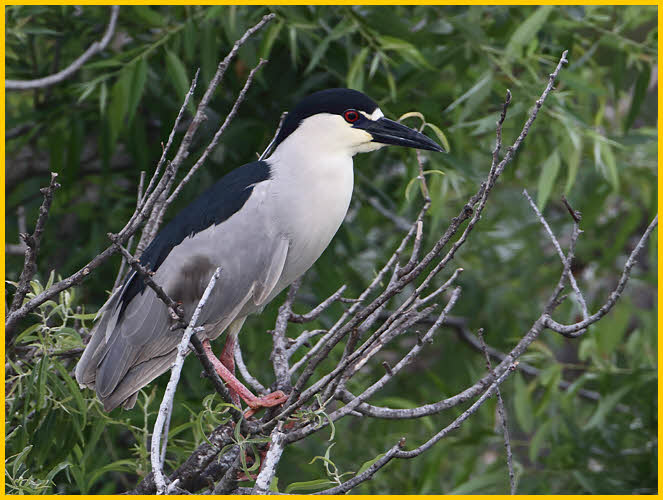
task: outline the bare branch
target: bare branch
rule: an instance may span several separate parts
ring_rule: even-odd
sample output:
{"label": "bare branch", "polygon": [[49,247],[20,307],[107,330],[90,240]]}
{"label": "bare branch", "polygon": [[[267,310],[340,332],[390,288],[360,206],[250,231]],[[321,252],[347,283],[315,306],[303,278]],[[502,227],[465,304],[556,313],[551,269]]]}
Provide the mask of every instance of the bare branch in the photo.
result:
{"label": "bare branch", "polygon": [[291,312],[288,321],[295,323],[307,323],[315,320],[328,308],[335,302],[339,300],[347,287],[347,285],[342,285],[337,291],[309,312],[305,314],[297,314]]}
{"label": "bare branch", "polygon": [[[26,233],[21,233],[20,236],[26,246],[24,264],[19,280],[18,285],[9,310],[9,314],[15,313],[21,306],[30,288],[30,282],[37,270],[36,261],[39,250],[42,235],[47,221],[55,190],[61,186],[56,181],[58,173],[51,173],[50,185],[40,190],[44,198],[40,208],[34,232],[30,235]],[[5,341],[7,345],[12,338],[10,335],[6,335]]]}
{"label": "bare branch", "polygon": [[[218,65],[217,70],[197,107],[193,118],[171,163],[175,173],[189,153],[189,149],[195,133],[206,118],[205,112],[213,94],[223,78],[228,67],[237,54],[240,48],[253,34],[261,29],[269,22],[275,18],[275,14],[272,13],[264,16],[257,24],[250,28],[237,40],[228,54]],[[172,183],[172,178],[165,191],[154,208],[141,237],[138,248],[141,253],[157,233],[165,213],[165,208],[174,200],[174,196],[168,196]],[[214,137],[218,141],[219,131]],[[244,93],[248,87],[245,85]],[[227,118],[225,123],[230,121]]]}
{"label": "bare branch", "polygon": [[95,257],[82,268],[66,278],[54,284],[7,316],[5,326],[6,338],[11,339],[18,322],[43,303],[54,297],[62,291],[79,284],[87,278],[91,272],[102,264],[110,257],[119,251],[119,245],[124,244],[139,227],[159,195],[165,187],[168,180],[173,173],[171,168],[167,168],[161,180],[153,192],[143,201],[142,206],[117,235],[116,241]]}
{"label": "bare branch", "polygon": [[[153,235],[152,231],[157,220],[162,215],[161,209],[171,186],[177,169],[187,154],[193,135],[204,118],[204,110],[225,72],[231,60],[245,41],[254,33],[274,18],[274,13],[263,17],[261,21],[251,28],[236,42],[228,56],[220,63],[217,71],[202,99],[192,122],[187,130],[173,161],[167,164],[163,174],[157,183],[159,166],[164,164],[167,151],[175,132],[176,126],[172,129],[168,144],[164,150],[158,166],[147,188],[141,204],[124,227],[117,235],[117,240],[78,271],[55,284],[14,311],[7,315],[5,325],[6,339],[10,340],[19,321],[40,305],[66,289],[79,284],[95,269],[105,262],[108,258],[119,251],[119,245],[124,245],[146,219],[149,218],[136,251],[138,257]],[[180,120],[187,103],[193,92],[196,83],[195,78],[174,125]]]}
{"label": "bare branch", "polygon": [[452,431],[460,427],[461,424],[477,411],[494,392],[499,386],[515,369],[515,365],[511,365],[509,369],[505,370],[499,378],[493,382],[478,400],[450,424],[444,428],[425,443],[413,450],[407,451],[402,450],[405,443],[404,438],[396,445],[387,451],[385,454],[363,473],[335,487],[316,493],[317,494],[341,494],[346,493],[358,485],[372,477],[376,472],[382,468],[394,458],[408,459],[418,456],[427,450]]}
{"label": "bare branch", "polygon": [[288,112],[282,112],[276,131],[272,139],[261,155],[259,157],[259,161],[264,160],[266,156],[270,153],[272,148],[281,129],[284,121],[287,116]]}
{"label": "bare branch", "polygon": [[[115,281],[113,285],[112,290],[116,290],[124,278],[125,274],[125,268],[127,264],[127,260],[126,256],[123,256]],[[141,171],[138,189],[137,194],[137,202],[136,207],[139,207],[142,201],[144,192],[143,191],[145,179],[146,171]],[[132,234],[127,244],[128,251],[132,248],[135,234]]]}
{"label": "bare branch", "polygon": [[456,429],[482,406],[485,401],[492,396],[507,377],[516,369],[517,363],[509,365],[502,373],[488,388],[477,401],[473,404],[456,419],[450,424],[422,445],[410,451],[400,451],[395,455],[399,458],[413,458],[419,455],[428,449],[452,431]]}
{"label": "bare branch", "polygon": [[492,154],[492,159],[491,170],[494,170],[497,166],[499,162],[499,155],[502,145],[502,130],[503,126],[511,100],[512,95],[509,89],[507,89],[506,94],[505,100],[503,105],[502,112],[499,118],[496,123],[496,140],[495,147]]}
{"label": "bare branch", "polygon": [[[360,404],[384,387],[391,379],[416,358],[423,348],[423,344],[417,344],[391,369],[391,373],[386,373],[381,378],[353,400],[347,403],[346,405],[330,414],[328,420],[320,425],[309,425],[294,432],[288,434],[288,442],[294,442],[327,425],[329,421],[334,421],[346,415]],[[446,316],[451,309],[455,304],[460,294],[460,288],[456,288],[447,304],[436,321],[429,329],[423,338],[424,342],[430,341],[443,323]],[[314,384],[310,388],[303,392],[300,401],[308,399],[309,397],[327,384],[333,377],[330,375],[341,370],[337,368]],[[294,408],[288,407],[282,411],[281,415],[286,415]],[[347,357],[346,365],[353,361],[353,356]]]}
{"label": "bare branch", "polygon": [[154,427],[151,446],[151,465],[158,494],[165,494],[167,486],[163,474],[163,454],[160,448],[161,439],[163,438],[165,450],[168,434],[163,435],[164,423],[170,419],[173,401],[185,357],[189,349],[189,341],[194,332],[202,329],[202,327],[196,327],[201,310],[205,305],[220,275],[220,268],[217,268],[211,278],[195,310],[178,346],[176,359],[171,369],[171,376],[162,400]]}
{"label": "bare branch", "polygon": [[93,43],[87,50],[66,68],[54,74],[41,78],[30,80],[5,80],[5,90],[26,90],[47,87],[58,83],[68,78],[76,72],[94,55],[104,50],[111,40],[115,32],[119,10],[119,6],[111,6],[111,13],[109,22],[105,32],[101,40]]}
{"label": "bare branch", "polygon": [[243,359],[242,351],[240,346],[239,337],[235,343],[234,359],[237,367],[240,373],[244,379],[257,393],[262,394],[267,394],[266,388],[249,372]]}
{"label": "bare branch", "polygon": [[543,320],[546,327],[569,338],[575,338],[581,335],[583,330],[596,322],[608,313],[620,298],[629,279],[632,269],[636,262],[638,256],[652,232],[657,225],[658,216],[656,215],[649,225],[637,244],[629,256],[625,264],[619,281],[616,288],[611,293],[606,301],[597,312],[586,319],[582,321],[569,325],[560,324],[552,319],[548,313],[544,315]]}
{"label": "bare branch", "polygon": [[[421,274],[424,270],[450,241],[459,229],[461,224],[471,216],[470,221],[460,237],[424,280],[422,284],[417,288],[417,292],[427,287],[435,275],[454,257],[455,253],[464,243],[480,217],[490,192],[496,180],[512,158],[526,136],[537,115],[540,108],[553,87],[554,82],[563,64],[567,62],[566,56],[569,51],[564,51],[555,70],[550,76],[549,81],[541,96],[536,102],[518,137],[503,159],[490,173],[486,182],[482,183],[479,190],[462,209],[458,217],[454,218],[445,233],[428,253],[411,272],[403,276],[395,283],[384,291],[370,304],[360,312],[354,315],[350,321],[332,334],[327,335],[315,346],[322,345],[317,353],[311,357],[306,368],[294,386],[288,402],[288,409],[292,410],[303,403],[305,399],[302,392],[304,385],[313,373],[314,369],[326,356],[340,340],[384,303],[398,293],[408,284]],[[416,293],[407,300],[412,301],[417,297]],[[299,399],[298,403],[293,405],[294,399]],[[307,389],[306,394],[312,395]]]}
{"label": "bare branch", "polygon": [[235,117],[240,106],[245,99],[247,93],[253,81],[256,72],[260,70],[263,65],[268,62],[261,58],[258,65],[251,70],[244,85],[230,111],[222,124],[215,134],[213,138],[202,154],[166,201],[164,208],[171,204],[177,197],[183,188],[189,181],[206,160],[209,155],[217,146],[221,136],[225,131],[230,123]]}
{"label": "bare branch", "polygon": [[271,441],[269,449],[262,464],[261,470],[256,480],[252,493],[253,495],[266,494],[276,473],[277,467],[285,447],[285,434],[276,427],[272,432],[270,437]]}
{"label": "bare branch", "polygon": [[[522,193],[527,199],[531,207],[550,238],[556,251],[560,258],[565,269],[565,273],[581,307],[583,319],[587,319],[589,315],[587,305],[583,295],[579,288],[571,269],[571,264],[572,256],[567,258],[564,253],[558,241],[546,220],[530,196],[525,188]],[[581,232],[578,227],[579,221],[575,212],[571,210],[572,216],[574,219],[574,234],[572,239],[574,243]],[[567,201],[566,208],[571,208]]]}
{"label": "bare branch", "polygon": [[[513,459],[509,435],[506,410],[499,386],[495,390],[497,397],[497,408],[503,433],[505,446],[510,485],[510,493],[515,496],[516,493],[516,486],[515,475],[513,467]],[[485,340],[483,334],[483,329],[479,329],[478,334],[483,352],[485,357],[487,370],[494,377],[494,373],[492,369],[490,358]]]}
{"label": "bare branch", "polygon": [[[474,336],[467,327],[465,318],[448,316],[444,326],[453,328],[456,332],[459,338],[476,350],[481,352],[482,350],[479,339]],[[520,361],[518,367],[519,371],[524,374],[531,377],[539,377],[542,371],[526,362]],[[600,401],[601,397],[600,393],[580,387],[577,391],[577,395],[588,400],[595,402]],[[486,350],[491,357],[499,361],[503,361],[507,354],[487,345]],[[572,387],[572,382],[562,379],[558,382],[558,387],[562,390],[567,390]],[[621,412],[630,413],[630,409],[625,405],[620,403],[615,406],[615,409]]]}
{"label": "bare branch", "polygon": [[288,392],[291,386],[287,352],[286,329],[288,324],[288,320],[292,314],[292,305],[301,282],[297,280],[290,285],[285,301],[279,309],[274,330],[272,331],[273,345],[270,357],[276,377],[276,384],[278,389]]}
{"label": "bare branch", "polygon": [[321,329],[317,329],[315,330],[305,331],[301,334],[294,340],[290,339],[292,343],[287,349],[287,353],[288,359],[301,347],[307,344],[309,340],[316,336],[327,332],[327,330]]}

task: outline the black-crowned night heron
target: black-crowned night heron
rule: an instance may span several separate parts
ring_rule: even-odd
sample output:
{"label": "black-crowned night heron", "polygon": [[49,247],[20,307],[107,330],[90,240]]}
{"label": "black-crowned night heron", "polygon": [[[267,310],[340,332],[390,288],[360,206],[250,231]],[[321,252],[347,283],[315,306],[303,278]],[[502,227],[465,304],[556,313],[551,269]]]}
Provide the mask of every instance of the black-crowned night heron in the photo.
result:
{"label": "black-crowned night heron", "polygon": [[[313,265],[328,245],[345,217],[353,190],[353,156],[357,153],[373,151],[390,144],[441,152],[442,148],[428,137],[385,117],[375,102],[361,92],[347,89],[330,89],[307,96],[288,114],[275,140],[273,152],[268,159],[247,164],[227,174],[177,215],[156,237],[140,257],[141,264],[154,272],[153,280],[182,305],[188,321],[216,268],[221,267],[220,277],[199,317],[199,324],[205,327],[199,335],[220,376],[253,410],[282,403],[286,396],[280,391],[261,397],[254,396],[235,378],[233,357],[235,341],[247,315],[261,311],[266,304]],[[80,384],[94,389],[108,411],[122,404],[127,408],[133,407],[139,390],[173,365],[182,331],[169,329],[173,320],[167,307],[136,273],[132,272],[104,306],[91,338],[76,368],[76,379]],[[228,338],[219,362],[212,353],[209,342],[225,331]]]}

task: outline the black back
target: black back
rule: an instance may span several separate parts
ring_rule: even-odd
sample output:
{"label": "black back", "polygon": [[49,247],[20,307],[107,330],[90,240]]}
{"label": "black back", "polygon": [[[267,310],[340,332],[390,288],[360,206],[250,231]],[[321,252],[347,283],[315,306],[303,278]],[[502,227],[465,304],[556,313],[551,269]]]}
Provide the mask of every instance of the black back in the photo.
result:
{"label": "black back", "polygon": [[[253,185],[270,178],[270,167],[265,161],[257,161],[242,166],[232,171],[223,177],[176,215],[174,219],[161,230],[140,257],[140,263],[149,270],[156,271],[174,247],[180,243],[187,237],[202,231],[213,225],[217,225],[224,221],[241,209],[252,193]],[[121,300],[121,314],[132,299],[144,290],[145,286],[144,279],[132,279],[130,274],[125,284]]]}
{"label": "black back", "polygon": [[340,114],[349,109],[353,109],[365,112],[369,114],[373,113],[378,106],[374,101],[364,94],[356,90],[341,88],[334,88],[321,91],[311,94],[300,101],[288,114],[278,135],[273,147],[275,148],[298,127],[302,120],[310,116],[321,113]]}

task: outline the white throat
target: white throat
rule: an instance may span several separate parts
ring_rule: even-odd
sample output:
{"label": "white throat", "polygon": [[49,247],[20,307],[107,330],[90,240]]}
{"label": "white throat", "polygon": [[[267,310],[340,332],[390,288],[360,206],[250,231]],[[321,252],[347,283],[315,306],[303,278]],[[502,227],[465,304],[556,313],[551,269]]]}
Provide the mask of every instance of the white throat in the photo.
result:
{"label": "white throat", "polygon": [[353,151],[349,148],[334,148],[330,143],[339,140],[339,135],[332,133],[323,138],[318,134],[313,135],[300,127],[281,143],[267,161],[271,167],[272,189],[276,207],[274,215],[276,222],[291,242],[284,272],[284,279],[295,279],[309,268],[318,258],[328,245],[343,221],[351,200],[353,188]]}

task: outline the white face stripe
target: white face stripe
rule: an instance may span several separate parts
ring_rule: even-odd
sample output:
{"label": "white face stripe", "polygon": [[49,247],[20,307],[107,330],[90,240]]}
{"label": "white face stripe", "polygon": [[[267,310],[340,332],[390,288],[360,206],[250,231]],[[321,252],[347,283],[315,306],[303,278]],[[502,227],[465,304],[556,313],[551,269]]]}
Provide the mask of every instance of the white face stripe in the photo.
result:
{"label": "white face stripe", "polygon": [[363,111],[359,112],[367,118],[374,121],[385,116],[384,115],[380,108],[378,108],[380,107],[376,108],[372,114],[370,114],[370,115]]}

